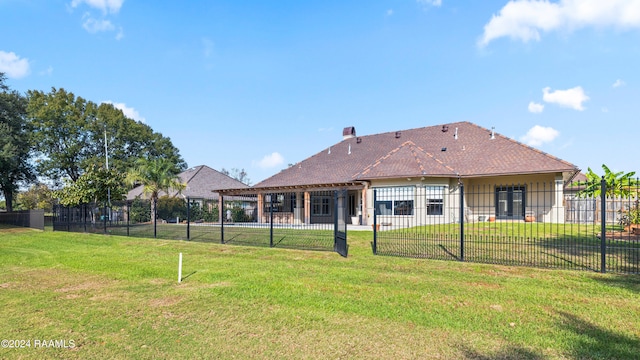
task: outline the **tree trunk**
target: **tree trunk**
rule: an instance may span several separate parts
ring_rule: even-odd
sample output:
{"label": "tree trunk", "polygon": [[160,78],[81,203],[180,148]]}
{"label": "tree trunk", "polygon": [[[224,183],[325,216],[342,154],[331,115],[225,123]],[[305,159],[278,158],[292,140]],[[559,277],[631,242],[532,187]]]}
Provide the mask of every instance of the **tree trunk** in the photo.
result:
{"label": "tree trunk", "polygon": [[12,212],[13,210],[13,193],[12,191],[11,191],[4,192],[4,193],[6,208],[7,212]]}

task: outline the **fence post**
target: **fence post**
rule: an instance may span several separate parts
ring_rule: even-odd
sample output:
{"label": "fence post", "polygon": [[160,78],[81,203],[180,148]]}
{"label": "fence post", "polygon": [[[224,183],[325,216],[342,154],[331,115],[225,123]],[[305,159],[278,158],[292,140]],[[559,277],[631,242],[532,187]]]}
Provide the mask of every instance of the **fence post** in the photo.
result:
{"label": "fence post", "polygon": [[87,228],[86,211],[86,204],[83,204],[82,207],[83,225],[83,229],[85,233],[87,232]]}
{"label": "fence post", "polygon": [[70,232],[70,207],[66,207],[67,211],[67,217],[66,215],[67,225],[67,232]]}
{"label": "fence post", "polygon": [[335,252],[337,242],[338,222],[338,207],[339,209],[338,200],[338,192],[336,189],[334,192],[334,210],[333,208],[334,214],[334,232],[333,236],[334,242],[334,250]]}
{"label": "fence post", "polygon": [[127,207],[127,224],[126,226],[127,230],[127,236],[130,236],[130,208],[132,203],[131,201],[127,201],[126,203]]}
{"label": "fence post", "polygon": [[461,183],[459,183],[460,191],[460,197],[459,202],[460,210],[459,208],[460,224],[460,261],[464,261],[464,224],[465,226],[464,219],[464,185]]}
{"label": "fence post", "polygon": [[104,206],[103,217],[103,233],[106,234],[107,232],[107,205],[105,202]]}
{"label": "fence post", "polygon": [[187,239],[189,242],[190,238],[190,198],[188,197],[186,198],[187,204]]}
{"label": "fence post", "polygon": [[606,203],[606,199],[607,185],[604,176],[602,176],[601,183],[601,229],[601,272],[604,273],[606,272],[606,207],[607,209]]}
{"label": "fence post", "polygon": [[270,208],[269,206],[270,212],[270,247],[273,247],[273,208],[274,198],[274,194],[271,194],[270,199]]}
{"label": "fence post", "polygon": [[220,225],[221,233],[221,244],[224,244],[224,218],[223,214],[224,204],[224,196],[221,194],[219,194],[219,198],[218,207],[219,211],[218,212],[218,220],[220,221],[221,227]]}
{"label": "fence post", "polygon": [[157,238],[157,215],[156,217],[157,211],[157,201],[155,197],[153,200],[153,210],[151,215],[153,216],[153,222],[154,234],[154,238]]}
{"label": "fence post", "polygon": [[373,244],[373,254],[377,256],[377,230],[376,232],[377,226],[377,208],[376,204],[377,198],[377,191],[375,188],[373,191]]}

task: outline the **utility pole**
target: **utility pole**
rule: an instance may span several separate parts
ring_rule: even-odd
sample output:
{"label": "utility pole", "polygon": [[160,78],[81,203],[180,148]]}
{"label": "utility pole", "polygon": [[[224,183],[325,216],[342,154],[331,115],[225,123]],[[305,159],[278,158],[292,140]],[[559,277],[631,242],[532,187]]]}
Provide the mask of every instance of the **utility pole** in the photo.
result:
{"label": "utility pole", "polygon": [[[107,134],[106,129],[106,125],[105,123],[104,136],[105,144],[104,142],[105,150],[106,168],[107,172],[109,170],[108,151]],[[108,188],[108,202],[109,206],[111,206],[110,195],[110,188]]]}

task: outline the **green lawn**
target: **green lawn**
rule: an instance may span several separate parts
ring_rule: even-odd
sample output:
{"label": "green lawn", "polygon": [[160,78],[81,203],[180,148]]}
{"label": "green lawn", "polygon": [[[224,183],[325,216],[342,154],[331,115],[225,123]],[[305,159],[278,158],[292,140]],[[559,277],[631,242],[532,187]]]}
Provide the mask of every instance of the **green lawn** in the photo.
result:
{"label": "green lawn", "polygon": [[[464,229],[464,260],[470,262],[491,263],[597,271],[601,270],[601,225],[585,224],[531,223],[517,222],[482,223],[466,223]],[[411,228],[393,229],[379,232],[377,238],[377,254],[393,255],[450,260],[459,259],[461,254],[460,229],[459,224],[438,224]],[[638,273],[640,261],[640,241],[636,235],[622,235],[623,228],[619,226],[607,226],[607,234],[605,254],[606,272]]]}
{"label": "green lawn", "polygon": [[[376,256],[371,255],[371,232],[349,232],[349,258],[325,251],[320,252],[165,240],[0,228],[0,339],[31,340],[31,348],[0,348],[0,358],[40,359],[45,358],[269,358],[380,358],[384,359],[465,358],[525,358],[631,359],[640,357],[640,276],[599,274],[587,271],[547,270],[444,261]],[[34,348],[35,340],[73,341],[74,348]],[[183,254],[183,283],[177,284],[178,253]]]}

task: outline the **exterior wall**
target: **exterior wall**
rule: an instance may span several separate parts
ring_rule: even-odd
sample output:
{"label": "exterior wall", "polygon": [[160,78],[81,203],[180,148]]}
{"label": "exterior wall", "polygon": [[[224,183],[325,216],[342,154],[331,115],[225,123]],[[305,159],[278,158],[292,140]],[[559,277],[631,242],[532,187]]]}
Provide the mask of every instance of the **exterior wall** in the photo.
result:
{"label": "exterior wall", "polygon": [[[496,187],[524,186],[525,190],[525,202],[524,215],[513,220],[524,220],[525,216],[531,216],[526,220],[560,223],[564,223],[563,184],[562,174],[550,174],[473,178],[462,179],[465,193],[463,215],[468,222],[496,220]],[[406,187],[413,188],[413,215],[399,215],[395,214],[378,217],[378,221],[381,226],[401,227],[460,222],[460,189],[457,178],[404,178],[373,181],[365,192],[364,197],[368,199],[363,217],[367,224],[373,225],[374,203],[373,190],[393,187],[401,191]],[[429,199],[435,197],[432,187],[442,187],[442,215],[429,215]]]}
{"label": "exterior wall", "polygon": [[[371,199],[366,204],[366,208],[365,215],[368,225],[373,225],[374,204],[374,190],[391,187],[395,188],[402,192],[405,187],[411,188],[413,192],[413,215],[397,215],[379,216],[378,221],[382,228],[387,227],[403,227],[455,222],[459,220],[459,188],[457,183],[457,179],[445,178],[425,178],[419,177],[417,178],[391,179],[376,181],[372,181],[370,186],[365,195],[367,199]],[[432,191],[431,187],[441,187],[442,195],[442,214],[436,215],[429,214],[428,207],[428,199],[436,197]],[[379,194],[378,201],[382,198]]]}
{"label": "exterior wall", "polygon": [[538,221],[560,223],[564,223],[563,182],[562,174],[540,174],[534,175],[492,177],[472,179],[464,179],[465,191],[465,205],[467,209],[465,215],[468,221],[477,221],[495,216],[495,187],[500,186],[525,186],[525,216],[532,216]]}

